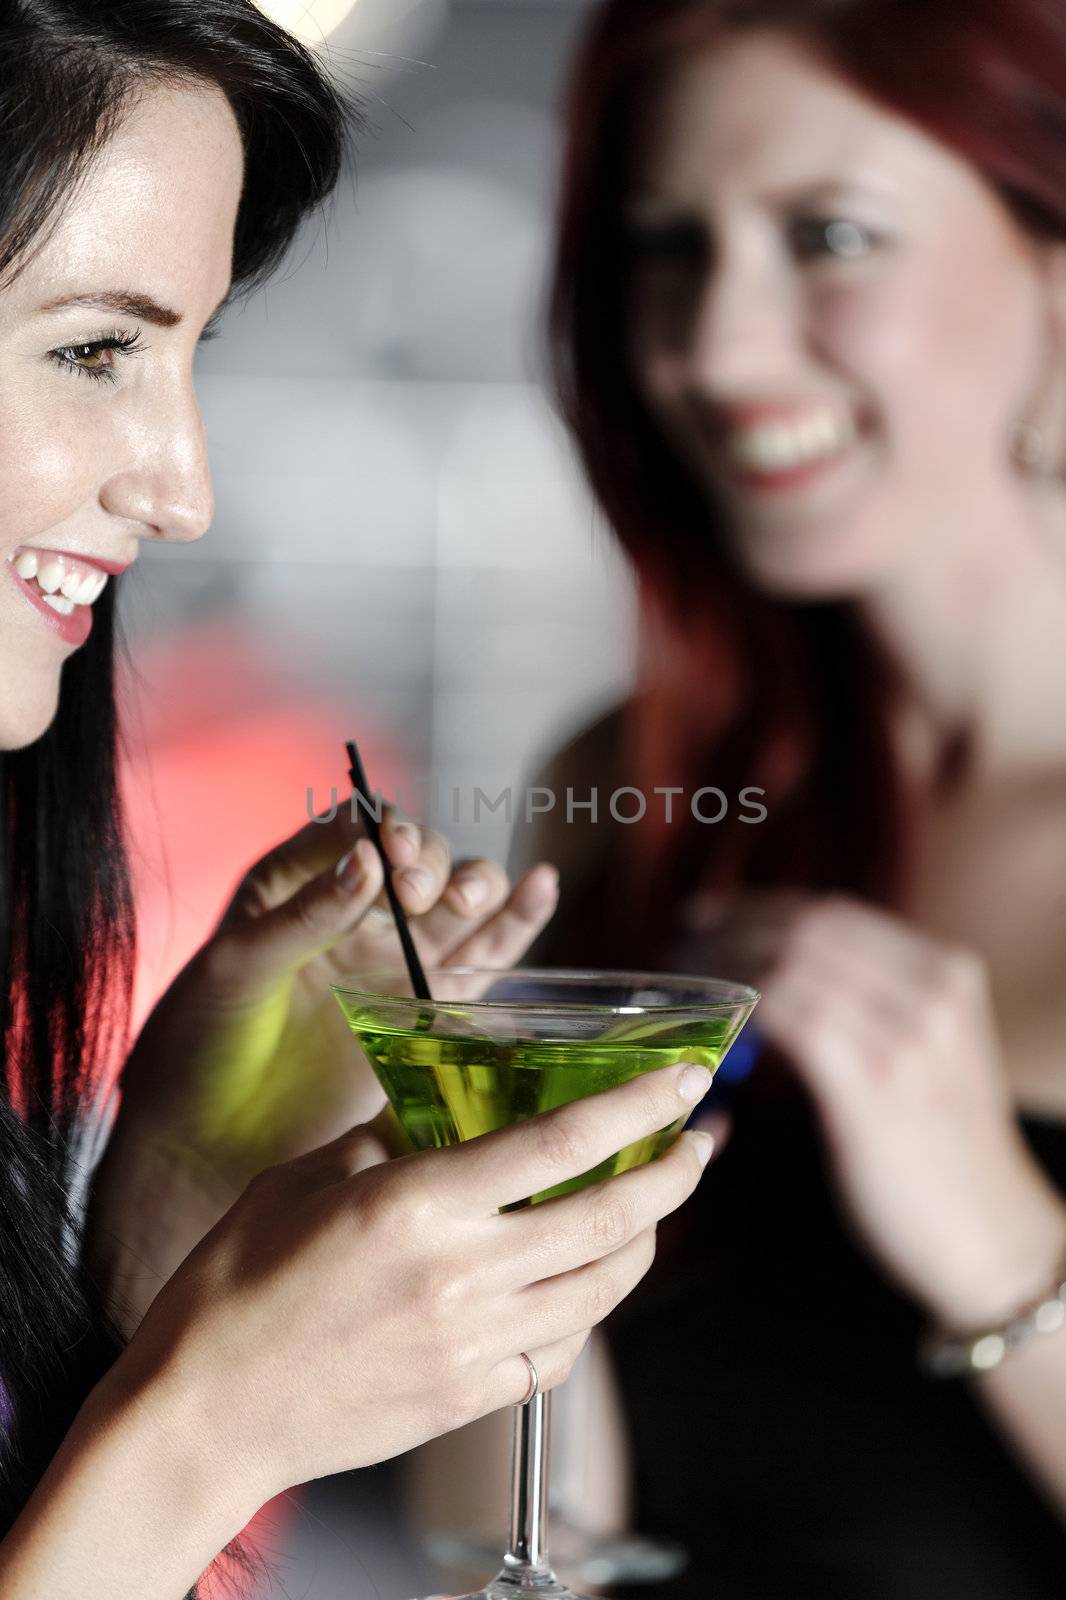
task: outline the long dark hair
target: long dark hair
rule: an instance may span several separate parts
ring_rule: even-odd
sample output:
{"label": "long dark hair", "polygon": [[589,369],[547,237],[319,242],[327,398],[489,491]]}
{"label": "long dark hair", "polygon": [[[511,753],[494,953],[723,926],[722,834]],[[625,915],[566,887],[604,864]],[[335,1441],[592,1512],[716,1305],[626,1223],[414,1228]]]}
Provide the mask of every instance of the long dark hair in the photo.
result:
{"label": "long dark hair", "polygon": [[[5,1092],[0,1095],[0,1537],[7,1530],[59,1443],[83,1398],[113,1358],[118,1345],[80,1264],[74,1203],[86,1129],[125,1048],[134,943],[133,916],[116,779],[116,721],[113,690],[114,581],[96,606],[91,641],[65,664],[57,716],[46,734],[26,749],[0,756],[0,1028],[4,1043]],[[245,176],[235,238],[234,281],[241,289],[260,281],[281,258],[301,219],[331,191],[341,168],[349,111],[311,54],[244,0],[0,0],[0,286],[11,281],[46,238],[78,180],[140,91],[156,82],[201,83],[222,89],[234,110],[245,147]]]}
{"label": "long dark hair", "polygon": [[551,322],[559,392],[596,493],[640,577],[645,619],[645,677],[624,724],[630,767],[645,785],[716,786],[733,796],[747,784],[766,788],[769,819],[755,827],[734,817],[718,826],[630,827],[574,922],[574,938],[594,960],[652,960],[665,906],[698,884],[727,890],[744,882],[850,890],[887,904],[898,898],[908,867],[906,809],[889,734],[896,678],[852,605],[794,605],[761,596],[728,559],[724,517],[663,437],[639,395],[626,352],[629,279],[622,209],[633,152],[657,75],[742,28],[766,26],[789,30],[861,88],[958,152],[994,186],[1023,226],[1041,237],[1066,239],[1066,10],[1055,0],[803,0],[608,0],[593,16],[570,87]]}

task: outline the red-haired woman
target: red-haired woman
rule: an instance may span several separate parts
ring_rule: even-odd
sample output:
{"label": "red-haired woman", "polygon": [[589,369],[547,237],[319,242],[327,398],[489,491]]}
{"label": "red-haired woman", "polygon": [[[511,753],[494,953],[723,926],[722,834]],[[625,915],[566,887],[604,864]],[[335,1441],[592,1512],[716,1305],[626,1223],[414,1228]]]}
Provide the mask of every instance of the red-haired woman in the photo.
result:
{"label": "red-haired woman", "polygon": [[[648,1531],[678,1537],[692,1550],[691,1583],[723,1600],[890,1595],[896,1600],[1040,1600],[1063,1592],[1066,1418],[1066,806],[1066,10],[1048,0],[610,0],[595,16],[571,93],[553,316],[566,408],[597,494],[640,576],[646,619],[643,678],[629,704],[571,745],[551,770],[558,806],[538,849],[563,866],[564,903],[551,954],[658,965],[720,905],[793,906],[760,934],[774,944],[757,1023],[773,1051],[738,1101],[732,1138],[667,1269],[617,1327],[615,1344],[634,1431],[639,1517]],[[608,797],[620,785],[642,790],[648,814],[633,826],[610,821]],[[918,1372],[915,1347],[925,1328],[948,1381]],[[600,819],[563,802],[599,788]],[[740,799],[747,786],[764,790],[765,821]]]}

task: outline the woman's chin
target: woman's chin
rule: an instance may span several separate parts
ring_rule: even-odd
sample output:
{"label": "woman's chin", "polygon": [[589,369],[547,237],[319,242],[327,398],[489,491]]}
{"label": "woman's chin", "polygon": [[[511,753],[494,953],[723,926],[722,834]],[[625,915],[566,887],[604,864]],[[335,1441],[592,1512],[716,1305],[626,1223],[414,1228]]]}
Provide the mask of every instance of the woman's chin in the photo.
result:
{"label": "woman's chin", "polygon": [[12,697],[0,709],[0,752],[16,752],[33,744],[45,734],[55,718],[58,705],[58,680],[51,694],[28,696],[22,699]]}
{"label": "woman's chin", "polygon": [[853,547],[819,551],[811,546],[803,547],[801,535],[789,549],[759,550],[754,540],[745,541],[741,534],[736,547],[737,563],[755,590],[772,599],[812,604],[851,601],[870,594],[884,582],[894,565],[891,552],[858,549],[855,541],[849,541]]}

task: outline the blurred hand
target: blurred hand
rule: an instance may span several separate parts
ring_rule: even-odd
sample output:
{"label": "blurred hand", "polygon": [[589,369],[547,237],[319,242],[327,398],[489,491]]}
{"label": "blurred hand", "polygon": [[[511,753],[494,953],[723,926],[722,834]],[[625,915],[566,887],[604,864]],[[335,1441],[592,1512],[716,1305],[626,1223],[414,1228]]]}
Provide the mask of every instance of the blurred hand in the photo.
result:
{"label": "blurred hand", "polygon": [[706,1068],[672,1066],[463,1145],[388,1160],[371,1130],[357,1129],[324,1148],[260,1175],[162,1290],[109,1381],[127,1389],[159,1382],[182,1393],[182,1413],[207,1429],[206,1458],[252,1480],[259,1500],[309,1478],[379,1461],[524,1397],[529,1374],[520,1352],[529,1352],[546,1390],[565,1379],[590,1330],[637,1284],[654,1257],[656,1223],[692,1193],[704,1166],[706,1141],[686,1133],[657,1161],[584,1191],[501,1215],[498,1208],[586,1172],[620,1148],[683,1117],[710,1085]]}
{"label": "blurred hand", "polygon": [[796,891],[772,889],[745,889],[739,892],[702,891],[690,897],[681,909],[678,928],[670,950],[669,963],[680,963],[680,970],[702,972],[761,987],[799,916],[810,905],[810,896]]}
{"label": "blurred hand", "polygon": [[701,1114],[690,1124],[691,1128],[708,1136],[711,1142],[708,1160],[717,1159],[725,1149],[732,1131],[732,1117],[728,1111],[718,1110]]}
{"label": "blurred hand", "polygon": [[896,918],[841,897],[810,902],[781,926],[777,958],[762,983],[759,1030],[789,1057],[815,1101],[841,1197],[855,1227],[891,1275],[945,1326],[964,1330],[994,1325],[1047,1286],[1066,1248],[1066,1207],[1031,1156],[1017,1126],[1001,1058],[984,968],[977,955],[939,944]]}

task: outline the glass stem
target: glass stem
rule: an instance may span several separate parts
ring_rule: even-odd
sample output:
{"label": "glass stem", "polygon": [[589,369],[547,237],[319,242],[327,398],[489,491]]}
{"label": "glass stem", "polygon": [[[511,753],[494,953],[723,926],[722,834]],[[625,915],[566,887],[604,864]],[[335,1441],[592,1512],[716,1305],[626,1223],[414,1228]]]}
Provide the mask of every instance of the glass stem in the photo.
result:
{"label": "glass stem", "polygon": [[531,1567],[548,1572],[547,1548],[549,1412],[550,1395],[538,1394],[529,1404],[516,1407],[514,1414],[512,1476],[512,1503],[510,1545],[505,1567]]}

